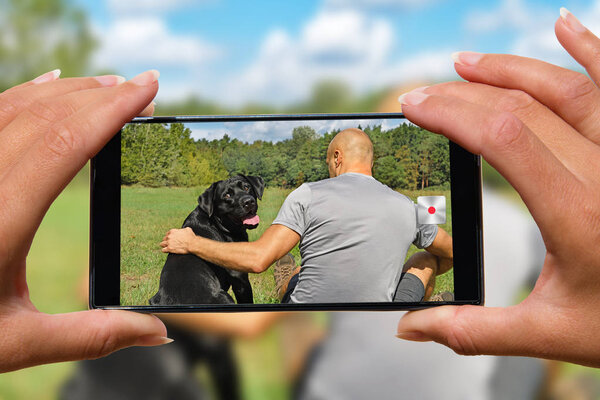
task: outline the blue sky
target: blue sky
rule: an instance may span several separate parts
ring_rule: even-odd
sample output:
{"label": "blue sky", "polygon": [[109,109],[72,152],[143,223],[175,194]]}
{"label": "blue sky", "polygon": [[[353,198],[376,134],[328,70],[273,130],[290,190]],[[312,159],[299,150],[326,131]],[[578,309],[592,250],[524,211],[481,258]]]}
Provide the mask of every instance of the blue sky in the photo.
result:
{"label": "blue sky", "polygon": [[191,130],[191,137],[195,139],[206,139],[210,140],[222,138],[226,134],[231,137],[250,143],[257,140],[270,141],[279,141],[292,138],[293,128],[301,126],[309,126],[313,128],[317,134],[321,135],[336,130],[340,131],[349,128],[376,126],[380,125],[383,130],[388,130],[403,124],[409,123],[404,119],[365,119],[363,120],[316,120],[294,121],[259,121],[249,122],[241,121],[219,122],[205,122],[185,123],[184,125]]}
{"label": "blue sky", "polygon": [[456,78],[449,56],[452,51],[469,50],[488,52],[506,52],[539,58],[572,68],[577,68],[554,38],[553,27],[561,6],[566,6],[594,32],[600,33],[600,0],[545,1],[537,0],[456,1],[438,0],[306,0],[298,1],[154,0],[76,0],[87,12],[101,45],[94,62],[94,68],[111,70],[129,77],[150,67],[161,70],[161,87],[157,101],[172,101],[194,96],[233,106],[254,102],[281,105],[301,101],[309,95],[314,84],[323,80],[332,79],[345,81],[357,95],[393,86],[406,87]]}

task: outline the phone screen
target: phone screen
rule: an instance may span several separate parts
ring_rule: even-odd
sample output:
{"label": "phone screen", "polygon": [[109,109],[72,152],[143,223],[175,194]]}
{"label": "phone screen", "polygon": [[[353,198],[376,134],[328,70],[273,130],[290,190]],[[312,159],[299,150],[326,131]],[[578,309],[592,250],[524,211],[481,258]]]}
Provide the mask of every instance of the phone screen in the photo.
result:
{"label": "phone screen", "polygon": [[[121,306],[173,306],[182,305],[403,303],[454,300],[455,284],[453,262],[453,206],[449,142],[444,136],[432,134],[401,117],[363,116],[359,118],[264,120],[220,120],[160,122],[139,121],[127,124],[120,134],[119,302]],[[199,243],[208,249],[217,242],[230,244],[220,254],[208,256],[194,251],[190,231],[196,236],[212,240]],[[188,235],[183,237],[184,245],[171,238],[168,246],[180,246],[175,254],[162,252],[167,232],[188,227]],[[255,248],[266,253],[262,259],[243,246],[245,242],[263,244]]]}

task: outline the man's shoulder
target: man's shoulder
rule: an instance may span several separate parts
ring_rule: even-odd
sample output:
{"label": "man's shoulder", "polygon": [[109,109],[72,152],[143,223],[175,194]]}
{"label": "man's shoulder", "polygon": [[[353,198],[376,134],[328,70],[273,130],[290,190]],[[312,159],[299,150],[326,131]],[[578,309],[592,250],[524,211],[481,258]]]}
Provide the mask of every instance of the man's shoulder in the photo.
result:
{"label": "man's shoulder", "polygon": [[311,190],[317,193],[321,191],[327,192],[334,189],[337,185],[346,186],[351,186],[358,193],[363,193],[368,192],[376,196],[387,198],[391,201],[395,201],[410,206],[414,206],[414,202],[407,196],[387,186],[371,176],[354,173],[350,174],[346,173],[333,178],[327,178],[319,181],[304,183],[301,187],[307,185],[307,190]]}
{"label": "man's shoulder", "polygon": [[306,203],[304,202],[310,201],[311,195],[311,190],[310,183],[303,183],[298,187],[291,192],[289,194],[286,198],[286,200],[293,200],[297,202]]}

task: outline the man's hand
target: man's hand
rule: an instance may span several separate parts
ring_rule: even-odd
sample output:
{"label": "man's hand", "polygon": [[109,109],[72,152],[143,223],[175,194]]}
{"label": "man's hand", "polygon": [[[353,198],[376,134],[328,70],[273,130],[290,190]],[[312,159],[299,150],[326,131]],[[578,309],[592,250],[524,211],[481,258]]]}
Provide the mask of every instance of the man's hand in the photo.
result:
{"label": "man's hand", "polygon": [[267,270],[270,265],[287,253],[298,243],[300,236],[292,230],[282,225],[275,224],[266,229],[258,240],[251,242],[221,242],[195,235],[191,228],[177,229],[170,230],[160,244],[163,252],[182,254],[190,253],[205,260],[229,269],[250,273],[261,273]]}
{"label": "man's hand", "polygon": [[187,254],[191,252],[190,248],[193,241],[197,238],[190,226],[182,229],[172,229],[168,231],[160,245],[162,248],[162,252],[167,253],[183,254]]}
{"label": "man's hand", "polygon": [[26,257],[36,231],[49,206],[72,178],[107,142],[123,125],[137,115],[152,115],[153,109],[151,102],[158,89],[158,71],[148,71],[127,82],[123,78],[112,75],[90,78],[57,79],[60,71],[52,71],[28,82],[10,89],[0,94],[0,136],[3,142],[0,152],[0,325],[2,334],[0,342],[0,373],[43,363],[101,357],[121,348],[134,345],[155,345],[167,342],[165,325],[155,316],[130,312],[97,310],[58,315],[41,314],[30,301],[25,272]]}
{"label": "man's hand", "polygon": [[554,29],[561,44],[587,71],[590,77],[536,60],[513,56],[463,52],[455,55],[457,73],[469,82],[451,82],[417,90],[402,97],[403,111],[409,120],[429,130],[440,133],[474,153],[482,154],[518,191],[540,228],[547,250],[542,272],[532,293],[519,305],[503,309],[469,306],[436,308],[405,314],[398,326],[398,336],[408,339],[443,343],[461,354],[523,355],[563,360],[600,367],[600,342],[597,337],[600,321],[600,174],[600,40],[578,22],[574,16],[563,9]]}

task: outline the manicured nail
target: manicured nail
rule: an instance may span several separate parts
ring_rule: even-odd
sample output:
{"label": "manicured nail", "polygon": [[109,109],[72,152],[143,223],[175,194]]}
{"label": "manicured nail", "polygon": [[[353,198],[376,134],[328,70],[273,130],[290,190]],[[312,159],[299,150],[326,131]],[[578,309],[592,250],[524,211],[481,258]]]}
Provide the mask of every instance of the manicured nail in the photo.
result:
{"label": "manicured nail", "polygon": [[142,73],[138,75],[129,81],[139,86],[146,86],[151,84],[157,81],[160,75],[159,71],[155,70],[150,70]]}
{"label": "manicured nail", "polygon": [[410,331],[406,331],[408,332],[400,332],[395,336],[398,338],[406,340],[417,341],[431,341],[431,338],[420,332]]}
{"label": "manicured nail", "polygon": [[103,86],[109,87],[116,86],[122,83],[126,80],[124,77],[116,75],[102,75],[104,76],[99,76],[93,77]]}
{"label": "manicured nail", "polygon": [[587,30],[576,17],[567,9],[564,7],[560,7],[560,15],[562,19],[572,31],[579,33],[585,32]]}
{"label": "manicured nail", "polygon": [[61,69],[55,69],[55,70],[45,73],[39,76],[32,80],[33,84],[38,84],[52,81],[57,80],[61,73]]}
{"label": "manicured nail", "polygon": [[419,104],[429,97],[429,95],[421,92],[428,87],[422,87],[424,88],[419,88],[407,93],[403,94],[399,96],[398,101],[402,104],[410,105],[411,106],[415,106]]}
{"label": "manicured nail", "polygon": [[451,54],[451,57],[455,63],[465,66],[472,66],[478,63],[483,55],[482,53],[467,51],[462,51],[460,52],[455,52]]}
{"label": "manicured nail", "polygon": [[134,346],[155,346],[167,344],[173,342],[174,340],[170,338],[166,337],[150,335],[146,335],[138,338],[135,343]]}

